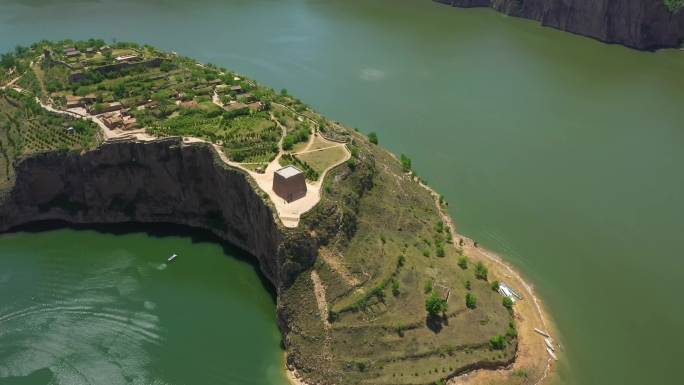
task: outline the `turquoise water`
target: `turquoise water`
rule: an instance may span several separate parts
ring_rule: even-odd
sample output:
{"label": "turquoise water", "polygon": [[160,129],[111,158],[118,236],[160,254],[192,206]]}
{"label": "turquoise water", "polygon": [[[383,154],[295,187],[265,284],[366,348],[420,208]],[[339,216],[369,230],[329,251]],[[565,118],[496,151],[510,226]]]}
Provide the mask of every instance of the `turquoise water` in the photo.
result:
{"label": "turquoise water", "polygon": [[[33,233],[4,234],[0,238],[0,384],[6,384],[142,384],[286,384],[282,369],[279,331],[275,323],[275,306],[273,297],[265,288],[253,265],[243,260],[244,254],[231,248],[224,248],[212,239],[184,236],[152,235],[143,232],[119,233],[64,229]],[[174,263],[165,263],[172,252],[180,255]],[[175,233],[188,233],[188,229],[173,229]]]}

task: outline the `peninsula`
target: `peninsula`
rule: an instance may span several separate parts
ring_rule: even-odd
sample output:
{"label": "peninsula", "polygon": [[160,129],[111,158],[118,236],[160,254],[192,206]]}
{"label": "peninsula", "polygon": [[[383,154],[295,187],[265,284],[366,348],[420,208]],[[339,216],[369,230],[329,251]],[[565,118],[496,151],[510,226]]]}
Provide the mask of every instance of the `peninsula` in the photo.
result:
{"label": "peninsula", "polygon": [[148,46],[131,43],[106,44],[100,39],[82,41],[41,42],[1,55],[0,73],[0,232],[40,220],[59,220],[71,223],[174,223],[207,230],[252,254],[277,293],[278,324],[282,333],[289,376],[293,382],[311,384],[532,384],[548,379],[559,353],[552,326],[533,290],[508,264],[457,232],[447,212],[447,202],[416,175],[407,156],[396,157],[380,147],[377,134],[363,135],[319,114],[285,90],[275,91],[232,71]]}

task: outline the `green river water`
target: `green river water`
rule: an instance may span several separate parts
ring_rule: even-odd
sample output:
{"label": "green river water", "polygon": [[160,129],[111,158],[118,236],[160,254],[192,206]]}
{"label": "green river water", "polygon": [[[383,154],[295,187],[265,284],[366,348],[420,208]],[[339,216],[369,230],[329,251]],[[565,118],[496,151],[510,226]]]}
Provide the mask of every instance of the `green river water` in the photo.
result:
{"label": "green river water", "polygon": [[[684,52],[673,50],[649,53],[601,43],[481,9],[461,10],[422,0],[234,0],[163,1],[5,0],[0,5],[0,51],[41,39],[102,37],[143,42],[237,70],[277,89],[285,88],[328,116],[364,131],[377,131],[383,146],[412,157],[416,171],[447,198],[460,231],[505,256],[534,283],[560,330],[564,350],[559,382],[570,384],[678,384],[684,321],[684,301],[678,291],[684,274],[684,261],[680,245],[684,224]],[[20,321],[0,321],[0,377],[24,375],[41,368],[81,371],[93,383],[127,383],[127,375],[174,384],[277,384],[280,355],[273,303],[251,266],[225,256],[221,247],[207,243],[192,244],[184,237],[155,238],[138,233],[122,235],[66,230],[3,236],[0,241],[0,318],[17,311],[27,315]],[[81,321],[68,313],[31,313],[42,294],[50,306],[84,306],[59,301],[88,300],[127,320],[124,327],[85,313]],[[154,270],[161,257],[182,247],[185,254],[198,255],[178,269]],[[118,381],[97,381],[107,368]],[[26,384],[44,384],[45,370]],[[50,327],[49,317],[55,317],[66,325]],[[144,308],[145,300],[157,304],[152,311]]]}

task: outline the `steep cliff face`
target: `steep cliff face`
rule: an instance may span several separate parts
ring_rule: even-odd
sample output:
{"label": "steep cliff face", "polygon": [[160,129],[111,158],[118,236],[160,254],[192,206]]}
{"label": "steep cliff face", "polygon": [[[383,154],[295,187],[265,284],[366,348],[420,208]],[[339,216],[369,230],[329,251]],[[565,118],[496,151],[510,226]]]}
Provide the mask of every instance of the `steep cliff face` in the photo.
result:
{"label": "steep cliff face", "polygon": [[490,6],[498,11],[506,14],[540,21],[544,25],[570,32],[595,38],[604,42],[621,44],[629,47],[648,50],[663,47],[677,47],[684,38],[684,9],[674,13],[667,9],[663,0],[436,0],[436,1],[458,7],[477,7]]}
{"label": "steep cliff face", "polygon": [[301,271],[313,263],[317,247],[312,239],[279,226],[272,210],[258,194],[244,173],[226,166],[209,146],[198,144],[185,146],[177,138],[146,143],[126,142],[106,144],[95,150],[83,154],[61,151],[38,154],[25,159],[16,165],[16,182],[0,203],[0,231],[5,231],[15,226],[38,220],[63,220],[73,223],[159,222],[186,225],[206,229],[255,256],[265,274],[279,291]]}

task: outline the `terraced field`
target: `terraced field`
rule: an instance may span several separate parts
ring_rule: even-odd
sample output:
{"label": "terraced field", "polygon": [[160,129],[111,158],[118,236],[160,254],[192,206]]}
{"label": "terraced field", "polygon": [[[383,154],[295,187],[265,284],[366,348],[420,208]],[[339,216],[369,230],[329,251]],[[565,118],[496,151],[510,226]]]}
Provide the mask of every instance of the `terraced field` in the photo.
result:
{"label": "terraced field", "polygon": [[42,109],[30,96],[21,94],[12,90],[0,90],[0,186],[9,183],[14,174],[12,164],[18,157],[37,152],[59,149],[78,150],[93,148],[102,140],[99,128],[89,121],[73,120],[60,115],[49,113]]}

